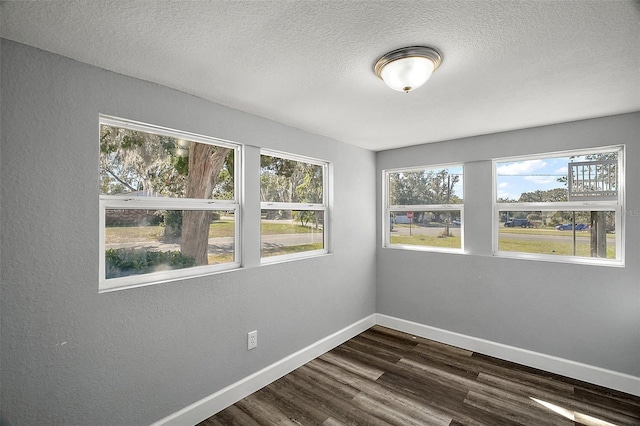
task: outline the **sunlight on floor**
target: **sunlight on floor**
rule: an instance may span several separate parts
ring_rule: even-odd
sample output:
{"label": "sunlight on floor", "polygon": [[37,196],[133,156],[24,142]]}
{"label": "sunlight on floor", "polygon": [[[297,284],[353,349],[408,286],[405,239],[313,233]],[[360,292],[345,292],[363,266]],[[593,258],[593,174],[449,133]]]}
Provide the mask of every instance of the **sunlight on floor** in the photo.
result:
{"label": "sunlight on floor", "polygon": [[615,424],[602,420],[596,418],[588,415],[573,411],[564,408],[542,400],[536,398],[530,397],[530,399],[552,411],[557,413],[568,419],[576,422],[583,425],[590,426],[616,426]]}

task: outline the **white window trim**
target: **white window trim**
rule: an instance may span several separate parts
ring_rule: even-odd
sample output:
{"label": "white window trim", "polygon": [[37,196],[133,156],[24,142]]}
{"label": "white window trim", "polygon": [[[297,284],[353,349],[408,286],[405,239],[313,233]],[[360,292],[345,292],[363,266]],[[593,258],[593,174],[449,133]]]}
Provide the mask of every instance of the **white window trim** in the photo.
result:
{"label": "white window trim", "polygon": [[[195,199],[181,198],[161,198],[120,195],[99,195],[99,244],[100,250],[99,273],[99,292],[104,292],[150,285],[188,278],[198,277],[240,268],[241,264],[241,204],[241,178],[242,145],[228,141],[192,133],[110,116],[100,115],[98,124],[124,128],[197,142],[229,148],[234,150],[234,200]],[[155,209],[229,211],[233,211],[235,228],[234,245],[234,261],[228,263],[202,266],[106,279],[105,240],[105,221],[106,209]]]}
{"label": "white window trim", "polygon": [[[382,224],[382,248],[431,252],[456,253],[465,253],[464,248],[464,203],[460,204],[437,204],[415,205],[390,205],[389,188],[389,175],[393,173],[404,172],[416,172],[426,170],[438,170],[456,167],[461,167],[463,170],[463,186],[464,184],[464,163],[449,163],[445,164],[405,167],[382,170],[382,197],[383,201],[382,212],[383,217]],[[460,229],[461,243],[461,248],[448,248],[403,244],[391,244],[390,239],[390,216],[392,212],[403,211],[452,211],[450,210],[459,211],[461,223]]]}
{"label": "white window trim", "polygon": [[[272,202],[261,202],[260,205],[261,210],[286,210],[309,211],[324,211],[323,234],[323,249],[319,250],[313,250],[297,253],[274,256],[261,257],[259,262],[263,265],[272,264],[321,256],[330,253],[329,247],[330,241],[330,215],[331,207],[329,202],[330,198],[330,172],[331,162],[319,159],[268,149],[260,149],[260,156],[271,156],[293,161],[316,165],[322,167],[323,179],[323,196],[322,203],[294,203]],[[260,233],[260,241],[262,238],[262,233]],[[260,246],[262,247],[262,240]]]}
{"label": "white window trim", "polygon": [[[498,158],[492,160],[493,185],[493,215],[492,250],[493,256],[508,258],[578,264],[618,267],[625,267],[624,241],[625,237],[625,216],[624,212],[625,200],[625,145],[614,145],[610,146],[551,152],[528,155]],[[520,161],[527,161],[539,159],[604,153],[618,151],[618,195],[617,200],[607,201],[577,201],[537,203],[497,203],[497,163]],[[499,250],[500,211],[614,211],[616,223],[616,259],[608,259],[560,255],[550,255],[531,253],[504,251]]]}

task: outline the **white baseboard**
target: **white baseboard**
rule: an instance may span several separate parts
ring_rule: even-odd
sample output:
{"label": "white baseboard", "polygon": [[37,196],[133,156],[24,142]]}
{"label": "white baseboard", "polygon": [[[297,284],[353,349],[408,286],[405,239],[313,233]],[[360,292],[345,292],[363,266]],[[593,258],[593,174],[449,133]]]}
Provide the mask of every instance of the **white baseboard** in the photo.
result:
{"label": "white baseboard", "polygon": [[640,397],[640,377],[633,376],[557,357],[531,351],[490,341],[453,332],[385,315],[376,313],[376,324],[425,338],[494,357],[550,372],[635,395]]}
{"label": "white baseboard", "polygon": [[202,421],[328,351],[352,338],[376,324],[407,333],[483,354],[602,386],[635,395],[640,396],[640,378],[585,364],[469,336],[401,319],[381,314],[373,314],[321,340],[286,357],[243,379],[152,424],[151,426],[175,426],[194,425]]}
{"label": "white baseboard", "polygon": [[194,425],[242,399],[299,367],[352,338],[376,324],[376,315],[373,314],[282,359],[243,379],[195,403],[152,424],[152,426],[177,426]]}

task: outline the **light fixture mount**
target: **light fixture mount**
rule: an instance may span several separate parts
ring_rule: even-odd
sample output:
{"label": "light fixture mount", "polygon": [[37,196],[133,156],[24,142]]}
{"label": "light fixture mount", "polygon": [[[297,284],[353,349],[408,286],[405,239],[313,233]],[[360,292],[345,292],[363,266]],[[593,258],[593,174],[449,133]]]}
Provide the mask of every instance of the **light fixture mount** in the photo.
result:
{"label": "light fixture mount", "polygon": [[380,78],[391,88],[398,91],[408,92],[417,88],[426,82],[431,75],[440,65],[442,61],[441,55],[435,50],[429,47],[423,46],[411,46],[397,49],[387,53],[378,59],[374,66],[374,72]]}

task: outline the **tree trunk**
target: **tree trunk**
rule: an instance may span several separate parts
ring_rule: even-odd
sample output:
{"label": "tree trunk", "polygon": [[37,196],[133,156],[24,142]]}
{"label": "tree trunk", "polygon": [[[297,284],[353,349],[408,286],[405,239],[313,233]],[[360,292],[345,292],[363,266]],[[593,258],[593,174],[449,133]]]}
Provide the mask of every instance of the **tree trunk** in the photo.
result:
{"label": "tree trunk", "polygon": [[606,212],[591,211],[591,226],[590,253],[591,257],[607,258],[606,226]]}
{"label": "tree trunk", "polygon": [[[189,171],[185,193],[186,198],[207,199],[211,197],[215,179],[222,168],[229,149],[200,143],[191,143],[189,155]],[[182,255],[193,257],[198,265],[208,265],[208,244],[210,221],[210,211],[186,210],[183,212],[182,225],[181,248]]]}
{"label": "tree trunk", "polygon": [[607,258],[607,252],[606,229],[606,212],[598,212],[597,215],[599,224],[598,229],[598,250],[597,248],[598,257],[603,258]]}

